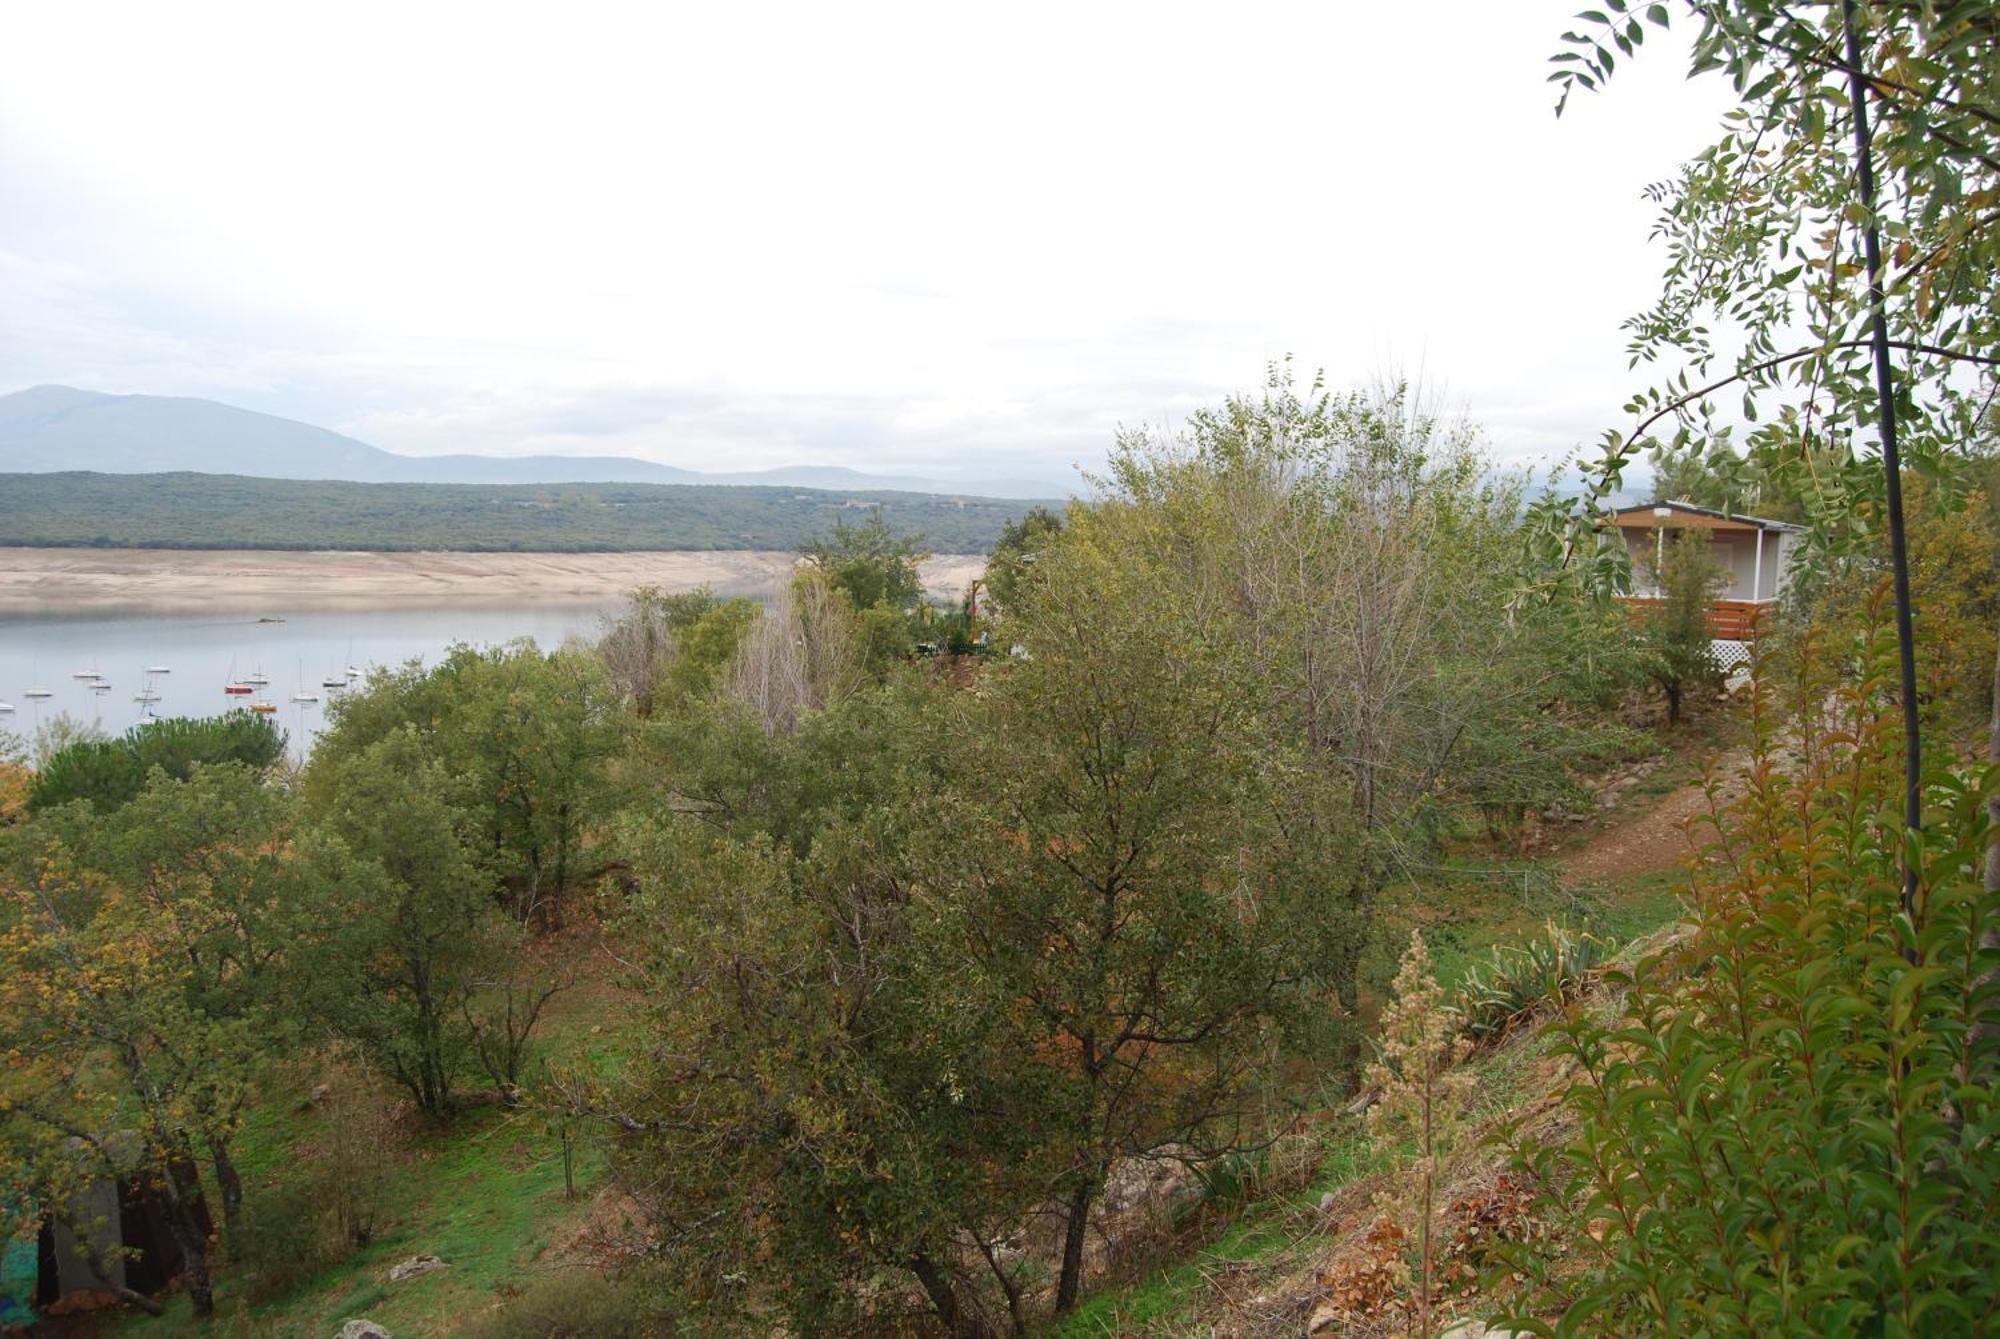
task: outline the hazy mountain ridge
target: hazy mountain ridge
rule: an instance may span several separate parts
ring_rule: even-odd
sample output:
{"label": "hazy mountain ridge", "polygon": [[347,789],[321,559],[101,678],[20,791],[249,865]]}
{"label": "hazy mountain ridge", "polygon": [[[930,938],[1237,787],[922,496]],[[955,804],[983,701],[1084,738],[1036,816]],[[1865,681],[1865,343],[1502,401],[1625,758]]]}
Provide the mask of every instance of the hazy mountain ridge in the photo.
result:
{"label": "hazy mountain ridge", "polygon": [[635,483],[772,486],[841,490],[895,491],[1015,499],[1057,498],[1079,490],[1074,486],[1034,479],[951,481],[905,476],[867,474],[842,467],[796,466],[753,472],[705,473],[628,457],[536,455],[514,457],[455,454],[424,457],[396,454],[314,425],[204,399],[145,395],[114,395],[43,384],[0,397],[0,473],[47,473],[82,470],[118,474],[189,472],[263,478],[363,482],[527,484],[550,483]]}

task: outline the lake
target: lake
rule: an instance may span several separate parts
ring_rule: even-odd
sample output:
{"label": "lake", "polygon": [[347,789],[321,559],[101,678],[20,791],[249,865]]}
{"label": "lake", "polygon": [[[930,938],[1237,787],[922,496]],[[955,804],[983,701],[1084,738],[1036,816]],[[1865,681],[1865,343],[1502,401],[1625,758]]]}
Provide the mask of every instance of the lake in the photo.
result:
{"label": "lake", "polygon": [[[0,618],[0,699],[16,709],[0,716],[0,727],[30,738],[38,724],[64,712],[118,734],[150,713],[158,717],[211,715],[242,706],[251,699],[225,697],[223,685],[260,672],[270,680],[255,696],[279,706],[274,718],[289,734],[293,753],[301,756],[324,726],[326,702],[338,692],[322,687],[322,679],[341,674],[350,664],[364,669],[400,665],[414,658],[433,665],[453,643],[488,646],[527,636],[546,649],[572,636],[594,637],[611,606],[594,604],[314,613],[304,613],[274,622],[219,615]],[[96,671],[111,685],[107,692],[94,692],[76,671]],[[134,695],[149,683],[161,700],[148,704],[134,702]],[[47,688],[54,696],[37,700],[25,696],[30,688]],[[307,704],[290,700],[301,689],[320,698]],[[169,673],[148,675],[151,666],[166,666]]]}

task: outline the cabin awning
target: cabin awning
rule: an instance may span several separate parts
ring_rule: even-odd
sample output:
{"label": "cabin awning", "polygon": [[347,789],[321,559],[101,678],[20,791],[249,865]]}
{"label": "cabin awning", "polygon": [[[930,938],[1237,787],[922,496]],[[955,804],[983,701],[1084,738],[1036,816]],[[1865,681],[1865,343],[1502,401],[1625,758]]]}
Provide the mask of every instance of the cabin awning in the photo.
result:
{"label": "cabin awning", "polygon": [[1611,522],[1622,529],[1703,529],[1720,532],[1754,533],[1759,531],[1782,532],[1798,531],[1800,527],[1794,524],[1700,507],[1684,501],[1667,501],[1620,508],[1611,514]]}

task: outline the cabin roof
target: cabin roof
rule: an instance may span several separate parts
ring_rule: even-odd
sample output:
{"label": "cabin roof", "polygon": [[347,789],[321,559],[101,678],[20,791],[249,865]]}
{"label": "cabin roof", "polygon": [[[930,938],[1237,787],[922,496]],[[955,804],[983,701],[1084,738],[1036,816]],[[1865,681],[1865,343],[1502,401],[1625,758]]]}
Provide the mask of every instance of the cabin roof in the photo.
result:
{"label": "cabin roof", "polygon": [[1703,507],[1684,500],[1669,500],[1635,505],[1617,509],[1611,516],[1615,524],[1625,527],[1636,521],[1650,529],[1655,527],[1659,519],[1657,513],[1664,508],[1673,512],[1680,526],[1688,528],[1703,528],[1728,531],[1751,531],[1796,532],[1803,528],[1795,524]]}

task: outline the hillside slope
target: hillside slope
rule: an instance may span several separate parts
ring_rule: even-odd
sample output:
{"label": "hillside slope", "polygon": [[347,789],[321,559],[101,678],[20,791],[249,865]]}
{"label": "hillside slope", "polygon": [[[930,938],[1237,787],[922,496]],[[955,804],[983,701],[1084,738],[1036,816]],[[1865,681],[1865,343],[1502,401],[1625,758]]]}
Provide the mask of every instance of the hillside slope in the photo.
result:
{"label": "hillside slope", "polygon": [[794,550],[841,519],[853,519],[878,506],[894,532],[918,535],[932,551],[967,553],[990,551],[1004,525],[1031,505],[1025,502],[886,492],[845,493],[805,489],[592,483],[545,485],[393,484],[268,479],[193,473],[146,475],[50,473],[0,475],[0,546],[225,549],[439,550],[561,552],[664,550]]}

